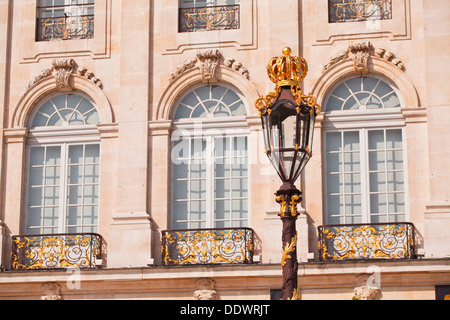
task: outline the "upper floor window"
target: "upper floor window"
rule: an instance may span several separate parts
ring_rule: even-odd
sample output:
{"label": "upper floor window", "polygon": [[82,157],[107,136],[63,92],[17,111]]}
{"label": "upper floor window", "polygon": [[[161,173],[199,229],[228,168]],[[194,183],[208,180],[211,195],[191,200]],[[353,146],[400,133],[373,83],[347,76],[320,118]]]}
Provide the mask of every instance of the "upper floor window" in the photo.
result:
{"label": "upper floor window", "polygon": [[179,32],[185,32],[204,31],[217,30],[240,29],[240,11],[239,0],[180,0],[179,13]]}
{"label": "upper floor window", "polygon": [[328,0],[329,14],[329,23],[342,22],[358,21],[381,20],[392,19],[391,0]]}
{"label": "upper floor window", "polygon": [[27,181],[25,211],[25,234],[32,234],[77,233],[97,232],[98,222],[100,155],[100,149],[99,138],[93,129],[99,121],[99,116],[96,108],[89,97],[76,94],[61,94],[46,99],[40,104],[30,119],[30,132],[27,147]]}
{"label": "upper floor window", "polygon": [[94,0],[38,0],[37,14],[36,41],[64,40],[73,39],[84,39],[93,38],[94,34]]}
{"label": "upper floor window", "polygon": [[400,111],[401,102],[395,87],[380,79],[372,77],[357,77],[346,80],[334,89],[329,96],[325,104],[327,120],[324,124],[324,150],[325,220],[327,224],[371,223],[384,222],[397,222],[407,220],[407,202],[406,177],[404,123],[396,116]]}
{"label": "upper floor window", "polygon": [[173,229],[225,228],[234,227],[248,227],[249,207],[248,201],[249,193],[248,177],[249,173],[248,156],[248,131],[245,117],[247,113],[242,96],[237,90],[222,86],[208,86],[200,87],[189,92],[181,101],[176,110],[174,118],[174,131],[172,135],[172,150],[171,154],[172,166],[172,206],[170,224]]}

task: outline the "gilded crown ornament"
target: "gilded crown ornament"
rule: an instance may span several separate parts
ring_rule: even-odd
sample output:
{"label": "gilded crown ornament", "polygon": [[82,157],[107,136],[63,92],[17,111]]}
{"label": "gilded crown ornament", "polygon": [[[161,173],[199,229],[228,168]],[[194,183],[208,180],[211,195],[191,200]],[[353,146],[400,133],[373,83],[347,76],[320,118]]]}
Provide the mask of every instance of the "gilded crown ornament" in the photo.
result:
{"label": "gilded crown ornament", "polygon": [[264,97],[257,99],[255,103],[256,108],[260,111],[265,108],[270,114],[270,109],[273,104],[279,95],[282,87],[290,87],[298,106],[300,106],[302,103],[314,108],[318,115],[321,111],[320,107],[316,102],[316,98],[310,94],[304,95],[301,88],[301,84],[307,75],[308,71],[308,66],[306,61],[303,57],[291,55],[292,51],[288,46],[282,49],[283,56],[271,58],[267,66],[267,73],[269,78],[275,85],[275,92],[270,92]]}
{"label": "gilded crown ornament", "polygon": [[267,67],[267,72],[270,80],[275,83],[277,87],[287,86],[296,87],[300,87],[301,83],[307,75],[308,69],[307,62],[303,57],[291,56],[292,49],[286,46],[282,51],[283,52],[283,56],[271,58]]}

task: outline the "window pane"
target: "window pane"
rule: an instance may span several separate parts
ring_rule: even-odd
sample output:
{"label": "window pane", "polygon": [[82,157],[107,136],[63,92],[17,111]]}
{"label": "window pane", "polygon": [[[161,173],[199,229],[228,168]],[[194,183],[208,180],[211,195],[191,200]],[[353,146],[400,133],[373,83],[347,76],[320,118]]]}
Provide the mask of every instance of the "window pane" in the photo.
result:
{"label": "window pane", "polygon": [[385,146],[384,141],[384,131],[382,130],[378,130],[374,131],[369,131],[369,149],[373,150],[374,149],[384,149]]}
{"label": "window pane", "polygon": [[396,193],[394,194],[389,194],[388,198],[389,200],[389,212],[392,213],[397,213],[406,212],[405,201],[405,197],[403,193]]}
{"label": "window pane", "polygon": [[80,186],[69,186],[68,189],[68,194],[67,196],[68,204],[82,204],[83,194],[83,188]]}
{"label": "window pane", "polygon": [[359,132],[357,131],[353,131],[355,132],[344,132],[344,150],[352,151],[356,151],[359,150]]}
{"label": "window pane", "polygon": [[78,145],[74,146],[70,146],[69,149],[69,163],[72,164],[78,164],[83,163],[83,145]]}
{"label": "window pane", "polygon": [[215,182],[215,197],[218,198],[230,198],[230,179],[216,179]]}
{"label": "window pane", "polygon": [[60,163],[60,154],[61,152],[60,147],[47,147],[46,150],[46,165],[59,165]]}
{"label": "window pane", "polygon": [[190,205],[190,210],[191,220],[202,221],[206,220],[206,201],[192,201]]}
{"label": "window pane", "polygon": [[35,185],[43,185],[43,168],[41,167],[36,167],[34,168],[30,168],[29,179],[29,184],[30,186]]}
{"label": "window pane", "polygon": [[347,172],[359,172],[360,170],[360,153],[358,152],[354,152],[348,153],[350,152],[345,152],[344,155],[344,171]]}
{"label": "window pane", "polygon": [[402,138],[402,131],[399,129],[395,130],[386,130],[386,137],[387,143],[386,147],[389,149],[394,148],[401,148],[403,147]]}
{"label": "window pane", "polygon": [[328,195],[327,200],[328,210],[328,214],[331,215],[343,215],[344,213],[344,207],[343,196],[340,196]]}
{"label": "window pane", "polygon": [[341,110],[344,101],[337,98],[333,96],[331,96],[328,100],[326,106],[326,111]]}
{"label": "window pane", "polygon": [[373,194],[371,195],[370,196],[370,205],[371,213],[386,213],[387,211],[387,202],[386,195],[384,194]]}
{"label": "window pane", "polygon": [[174,179],[187,179],[188,177],[188,165],[185,163],[180,163],[182,164],[177,164],[173,166],[173,175]]}
{"label": "window pane", "polygon": [[247,200],[233,200],[232,203],[232,219],[247,219],[248,212],[247,211]]}
{"label": "window pane", "polygon": [[344,177],[345,187],[344,189],[346,194],[351,193],[360,193],[361,191],[361,181],[360,174],[345,174]]}
{"label": "window pane", "polygon": [[28,206],[41,206],[42,204],[43,192],[43,188],[39,187],[35,187],[33,188],[29,188],[28,201]]}
{"label": "window pane", "polygon": [[[53,207],[49,207],[51,208],[44,208],[43,217],[43,226],[50,227],[56,227],[58,224],[58,212],[57,208]],[[54,228],[50,229],[53,230],[53,229]]]}
{"label": "window pane", "polygon": [[342,154],[340,153],[333,153],[331,154],[327,154],[327,172],[341,172],[343,171]]}
{"label": "window pane", "polygon": [[97,144],[93,145],[86,145],[85,148],[85,163],[98,163],[99,161],[99,145]]}
{"label": "window pane", "polygon": [[247,179],[232,179],[232,197],[235,198],[243,198],[248,196],[248,190],[247,183]]}
{"label": "window pane", "polygon": [[388,184],[388,188],[389,192],[394,191],[404,191],[404,176],[403,172],[388,172],[387,174]]}
{"label": "window pane", "polygon": [[190,195],[191,199],[206,199],[206,181],[204,180],[194,180],[190,182]]}
{"label": "window pane", "polygon": [[217,220],[230,219],[230,201],[228,200],[216,200],[215,203],[215,219]]}
{"label": "window pane", "polygon": [[386,192],[386,180],[385,173],[383,172],[381,173],[370,173],[370,192]]}
{"label": "window pane", "polygon": [[361,195],[347,195],[345,198],[345,206],[346,216],[349,215],[361,215],[362,211],[361,209],[362,209]]}
{"label": "window pane", "polygon": [[385,155],[384,151],[372,151],[370,152],[369,153],[369,170],[374,170],[378,171],[381,170],[385,170]]}
{"label": "window pane", "polygon": [[386,153],[387,157],[387,169],[390,170],[403,170],[403,152],[402,150],[396,151],[390,151],[389,149]]}
{"label": "window pane", "polygon": [[327,177],[327,190],[328,194],[337,193],[343,193],[343,175],[341,174],[328,174]]}
{"label": "window pane", "polygon": [[42,209],[40,208],[29,208],[27,212],[27,227],[32,227],[41,226],[42,214]]}
{"label": "window pane", "polygon": [[44,163],[45,148],[43,147],[34,147],[30,149],[30,165],[43,165]]}
{"label": "window pane", "polygon": [[55,206],[59,204],[59,187],[46,187],[44,191],[44,205],[47,206]]}
{"label": "window pane", "polygon": [[342,150],[341,135],[341,133],[339,132],[332,132],[326,134],[326,151],[338,151]]}
{"label": "window pane", "polygon": [[365,77],[363,80],[363,87],[364,91],[368,92],[372,92],[375,88],[377,84],[378,84],[380,80],[375,78],[369,77]]}
{"label": "window pane", "polygon": [[174,181],[173,186],[173,197],[175,200],[188,199],[188,181]]}
{"label": "window pane", "polygon": [[179,221],[177,220],[183,221],[187,221],[188,219],[188,202],[185,201],[181,202],[178,201],[173,203],[173,217],[174,221]]}

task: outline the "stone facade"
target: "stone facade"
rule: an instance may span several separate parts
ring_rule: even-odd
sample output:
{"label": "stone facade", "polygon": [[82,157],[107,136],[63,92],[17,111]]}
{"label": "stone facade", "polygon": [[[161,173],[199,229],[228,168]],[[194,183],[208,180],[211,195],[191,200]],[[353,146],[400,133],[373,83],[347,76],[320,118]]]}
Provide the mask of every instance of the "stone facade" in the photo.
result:
{"label": "stone facade", "polygon": [[[329,23],[327,1],[305,0],[240,0],[239,29],[178,32],[178,0],[95,0],[94,38],[35,42],[37,0],[0,1],[0,178],[2,194],[0,198],[0,268],[0,299],[79,299],[112,298],[189,299],[270,299],[270,289],[279,289],[281,285],[281,223],[274,195],[281,183],[264,154],[260,120],[254,101],[274,89],[265,72],[270,57],[280,56],[282,48],[288,46],[308,62],[309,72],[304,82],[304,92],[314,95],[322,109],[314,128],[314,155],[297,183],[302,192],[301,217],[297,220],[300,288],[302,299],[351,299],[355,294],[358,298],[405,299],[434,299],[435,285],[450,285],[450,189],[447,184],[450,179],[450,89],[446,67],[450,61],[450,1],[436,0],[432,7],[423,0],[392,0],[392,19]],[[382,77],[394,85],[401,98],[401,107],[394,117],[405,133],[407,219],[416,227],[416,246],[421,259],[390,261],[319,263],[317,226],[325,224],[324,131],[330,123],[324,106],[330,93],[342,79],[360,76]],[[247,135],[249,160],[248,221],[256,235],[254,264],[175,268],[161,266],[161,231],[170,229],[172,177],[171,142],[176,107],[187,92],[201,85],[222,85],[239,90],[244,100],[246,115],[241,121]],[[107,256],[102,259],[103,269],[80,271],[81,289],[71,290],[65,284],[74,276],[64,271],[21,273],[11,271],[11,236],[23,234],[27,184],[28,145],[35,135],[30,128],[30,120],[43,99],[53,94],[79,92],[90,97],[96,106],[100,120],[85,136],[100,145],[100,181],[97,231],[105,240]],[[381,279],[378,287],[354,282],[372,266],[377,264]]]}

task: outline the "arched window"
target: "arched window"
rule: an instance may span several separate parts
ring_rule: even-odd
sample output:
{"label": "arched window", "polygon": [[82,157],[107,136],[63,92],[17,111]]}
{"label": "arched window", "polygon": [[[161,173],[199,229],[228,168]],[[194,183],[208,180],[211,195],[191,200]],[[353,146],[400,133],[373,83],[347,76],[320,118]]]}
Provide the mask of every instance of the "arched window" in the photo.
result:
{"label": "arched window", "polygon": [[400,110],[402,102],[395,86],[384,79],[373,77],[353,77],[338,84],[325,100],[324,149],[325,221],[329,224],[336,224],[390,222],[398,222],[407,220],[407,203],[404,126]]}
{"label": "arched window", "polygon": [[98,223],[99,185],[100,159],[100,146],[95,124],[99,123],[100,119],[94,103],[89,97],[83,94],[75,94],[69,93],[50,96],[41,101],[30,118],[29,125],[30,132],[28,140],[27,157],[28,170],[27,175],[25,230],[26,234],[70,233],[96,232]]}
{"label": "arched window", "polygon": [[237,89],[219,85],[209,85],[199,87],[189,92],[182,98],[175,111],[174,118],[174,125],[175,129],[172,135],[172,184],[171,229],[187,229],[233,227],[244,227],[248,225],[248,195],[249,191],[248,180],[248,130],[245,118],[247,113],[242,95]]}

